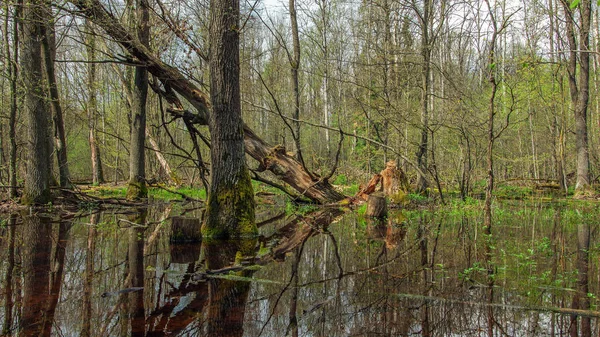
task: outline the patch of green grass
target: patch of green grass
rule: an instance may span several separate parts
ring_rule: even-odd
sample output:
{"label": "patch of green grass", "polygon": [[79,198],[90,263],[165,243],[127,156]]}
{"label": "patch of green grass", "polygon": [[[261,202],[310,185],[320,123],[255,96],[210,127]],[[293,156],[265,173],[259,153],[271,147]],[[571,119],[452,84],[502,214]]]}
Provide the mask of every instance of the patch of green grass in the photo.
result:
{"label": "patch of green grass", "polygon": [[497,187],[494,192],[495,196],[506,199],[522,199],[531,196],[533,192],[531,187],[519,186],[506,185],[502,185]]}
{"label": "patch of green grass", "polygon": [[344,186],[343,189],[344,193],[348,195],[356,195],[359,191],[359,185],[357,184],[352,184],[348,186]]}
{"label": "patch of green grass", "polygon": [[[148,191],[148,196],[151,198],[161,200],[179,200],[184,198],[181,195],[164,190],[164,189],[152,187]],[[181,187],[183,188],[172,189],[175,191],[183,194],[191,198],[197,199],[206,200],[206,192],[203,188],[199,188]]]}
{"label": "patch of green grass", "polygon": [[82,191],[86,193],[95,196],[103,198],[125,198],[127,190],[127,188],[123,186],[117,186],[119,187],[111,186],[96,186],[84,191]]}
{"label": "patch of green grass", "polygon": [[410,201],[419,202],[424,202],[429,200],[430,199],[426,196],[416,193],[411,193],[407,195],[407,199]]}
{"label": "patch of green grass", "polygon": [[363,216],[366,214],[367,206],[367,205],[365,202],[358,207],[356,211],[358,215]]}
{"label": "patch of green grass", "polygon": [[342,174],[341,174],[337,176],[333,182],[334,185],[346,185],[348,182],[348,180],[346,176]]}

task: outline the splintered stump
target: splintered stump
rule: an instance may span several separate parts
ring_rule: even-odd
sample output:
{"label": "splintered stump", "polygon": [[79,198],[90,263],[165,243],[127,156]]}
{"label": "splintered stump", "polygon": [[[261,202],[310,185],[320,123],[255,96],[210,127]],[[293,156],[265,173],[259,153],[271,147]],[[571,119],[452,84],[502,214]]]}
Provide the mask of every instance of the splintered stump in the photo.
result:
{"label": "splintered stump", "polygon": [[196,218],[174,217],[172,219],[170,241],[172,243],[182,243],[201,242],[202,239],[201,234],[201,224],[200,219]]}
{"label": "splintered stump", "polygon": [[361,188],[361,190],[357,193],[356,198],[362,200],[367,200],[369,195],[371,195],[376,189],[378,185],[381,181],[383,177],[379,174],[375,174],[368,183],[366,187]]}
{"label": "splintered stump", "polygon": [[387,213],[387,203],[385,195],[381,192],[377,192],[372,194],[368,196],[367,205],[366,216],[378,218],[386,217]]}
{"label": "splintered stump", "polygon": [[392,160],[386,163],[386,168],[380,172],[382,179],[382,185],[385,195],[389,198],[392,203],[398,204],[402,202],[409,190],[408,180],[405,173],[397,166],[395,161]]}

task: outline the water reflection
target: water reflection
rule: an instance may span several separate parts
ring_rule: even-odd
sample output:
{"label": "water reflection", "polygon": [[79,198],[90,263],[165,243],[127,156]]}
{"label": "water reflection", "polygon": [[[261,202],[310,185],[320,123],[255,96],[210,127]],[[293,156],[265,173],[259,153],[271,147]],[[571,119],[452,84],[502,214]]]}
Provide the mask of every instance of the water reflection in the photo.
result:
{"label": "water reflection", "polygon": [[[0,279],[4,296],[0,313],[3,336],[85,335],[90,336],[369,336],[447,336],[516,335],[585,336],[598,335],[597,307],[598,271],[590,262],[598,259],[597,239],[598,211],[592,208],[577,213],[560,207],[520,205],[506,208],[495,216],[493,240],[488,240],[476,229],[480,222],[478,212],[440,212],[423,211],[391,215],[387,221],[372,221],[339,209],[322,209],[305,216],[284,216],[277,210],[268,213],[276,218],[263,220],[260,237],[250,240],[175,245],[169,242],[169,219],[181,213],[170,206],[118,212],[95,213],[65,222],[56,217],[28,215],[13,215],[6,218],[1,229],[2,259]],[[185,217],[200,216],[192,212]]]}

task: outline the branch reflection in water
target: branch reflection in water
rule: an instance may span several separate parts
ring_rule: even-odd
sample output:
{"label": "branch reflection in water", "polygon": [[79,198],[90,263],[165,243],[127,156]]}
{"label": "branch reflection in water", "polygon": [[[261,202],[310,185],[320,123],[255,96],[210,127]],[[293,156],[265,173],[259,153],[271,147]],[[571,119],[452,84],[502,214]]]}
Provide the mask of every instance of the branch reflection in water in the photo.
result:
{"label": "branch reflection in water", "polygon": [[[87,335],[92,336],[278,336],[335,335],[436,336],[493,334],[590,336],[598,332],[596,300],[598,272],[589,262],[598,259],[596,244],[599,213],[592,207],[577,211],[541,204],[505,205],[494,217],[494,231],[483,236],[479,213],[466,211],[424,210],[392,212],[386,220],[372,220],[340,208],[320,208],[306,214],[286,215],[274,206],[268,211],[260,212],[260,236],[252,239],[233,241],[209,241],[176,244],[169,242],[170,218],[181,218],[178,207],[166,206],[98,212],[63,222],[59,216],[13,215],[4,217],[5,226],[0,228],[2,251],[1,279],[4,300],[0,309],[3,336]],[[199,209],[184,215],[191,218],[201,217]]]}

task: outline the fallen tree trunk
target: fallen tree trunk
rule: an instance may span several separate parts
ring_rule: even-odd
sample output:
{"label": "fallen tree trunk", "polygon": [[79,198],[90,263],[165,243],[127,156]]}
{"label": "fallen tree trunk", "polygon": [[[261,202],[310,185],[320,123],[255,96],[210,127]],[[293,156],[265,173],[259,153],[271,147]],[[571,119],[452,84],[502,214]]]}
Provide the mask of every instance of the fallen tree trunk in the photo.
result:
{"label": "fallen tree trunk", "polygon": [[[114,15],[107,11],[98,0],[72,0],[71,3],[77,7],[83,15],[100,27],[127,51],[138,62],[144,64],[149,72],[161,80],[163,84],[170,87],[183,97],[197,110],[191,117],[195,124],[208,125],[208,115],[211,109],[208,97],[177,69],[165,63],[154,55],[129,32],[118,20]],[[314,178],[309,174],[297,160],[290,156],[279,146],[272,146],[261,139],[246,125],[244,127],[246,152],[259,162],[261,169],[268,170],[295,189],[302,195],[307,197],[314,202],[323,204],[336,202],[346,198],[343,194],[336,191],[326,179]]]}

